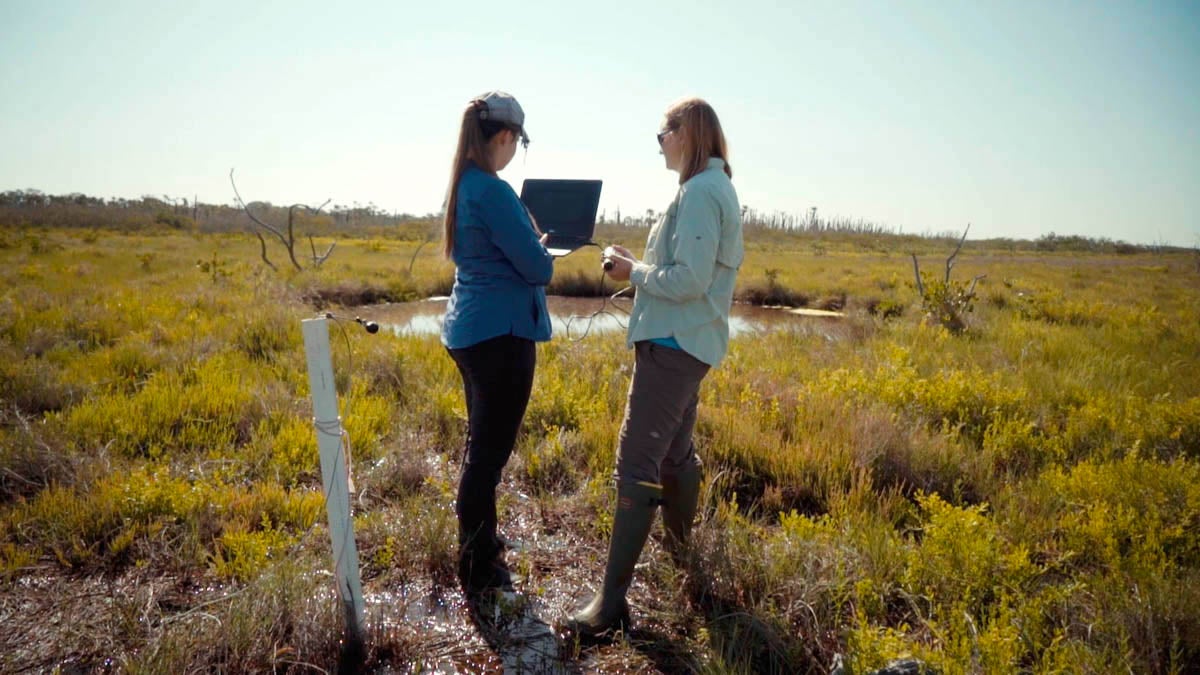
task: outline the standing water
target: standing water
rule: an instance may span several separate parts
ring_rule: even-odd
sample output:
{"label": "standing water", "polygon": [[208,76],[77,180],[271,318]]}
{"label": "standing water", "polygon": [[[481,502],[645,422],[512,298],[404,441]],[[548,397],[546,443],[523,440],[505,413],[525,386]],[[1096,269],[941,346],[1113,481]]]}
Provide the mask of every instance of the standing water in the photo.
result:
{"label": "standing water", "polygon": [[[626,299],[584,298],[555,296],[548,296],[548,302],[555,339],[568,338],[576,339],[588,334],[624,332],[628,322],[628,312],[633,302]],[[435,297],[423,301],[387,304],[360,308],[359,312],[365,317],[377,322],[384,330],[400,336],[439,335],[447,297]],[[801,316],[835,318],[844,316],[840,313],[815,310],[766,308],[750,305],[734,304],[730,318],[730,333],[733,338],[758,335],[777,330],[795,330],[807,332],[812,330],[812,323]]]}

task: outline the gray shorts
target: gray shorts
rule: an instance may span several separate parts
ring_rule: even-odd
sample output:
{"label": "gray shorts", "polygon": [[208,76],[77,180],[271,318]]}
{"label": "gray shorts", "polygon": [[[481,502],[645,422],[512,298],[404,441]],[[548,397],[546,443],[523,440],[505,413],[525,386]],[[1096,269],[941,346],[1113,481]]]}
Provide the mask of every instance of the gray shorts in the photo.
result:
{"label": "gray shorts", "polygon": [[660,484],[662,476],[676,475],[689,463],[698,462],[692,442],[692,435],[696,420],[699,386],[711,367],[684,351],[658,345],[648,341],[635,343],[635,364],[627,400],[625,415],[619,435],[616,468],[617,482],[646,482]]}

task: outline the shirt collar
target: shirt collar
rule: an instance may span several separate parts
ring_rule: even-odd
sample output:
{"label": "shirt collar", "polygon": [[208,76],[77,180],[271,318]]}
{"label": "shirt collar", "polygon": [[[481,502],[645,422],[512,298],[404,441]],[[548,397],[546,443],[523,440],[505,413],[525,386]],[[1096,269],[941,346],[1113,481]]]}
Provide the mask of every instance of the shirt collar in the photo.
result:
{"label": "shirt collar", "polygon": [[719,158],[714,157],[710,157],[707,162],[706,169],[724,169],[725,165],[725,161]]}

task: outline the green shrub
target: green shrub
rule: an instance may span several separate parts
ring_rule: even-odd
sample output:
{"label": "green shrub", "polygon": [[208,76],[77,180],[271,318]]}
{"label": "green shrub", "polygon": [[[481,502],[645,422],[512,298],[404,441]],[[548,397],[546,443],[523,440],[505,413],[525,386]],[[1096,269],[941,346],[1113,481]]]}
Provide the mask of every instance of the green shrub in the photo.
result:
{"label": "green shrub", "polygon": [[1025,547],[1003,540],[999,527],[985,512],[986,506],[954,507],[933,493],[916,497],[923,514],[919,545],[911,549],[903,580],[906,587],[929,602],[929,607],[940,615],[953,616],[964,612],[975,617],[984,617],[991,613],[992,607],[1007,596],[1018,595],[1035,572]]}
{"label": "green shrub", "polygon": [[177,452],[211,452],[221,454],[246,441],[262,413],[257,397],[246,385],[253,380],[252,371],[243,360],[221,356],[207,360],[182,373],[162,371],[154,374],[141,390],[129,396],[117,393],[103,394],[78,405],[63,414],[67,428],[80,448],[108,447],[113,451],[124,456],[158,458]]}
{"label": "green shrub", "polygon": [[235,579],[245,581],[258,576],[271,560],[280,557],[294,541],[294,537],[273,528],[268,518],[264,517],[260,530],[248,531],[235,527],[222,532],[216,543],[212,559],[213,570],[220,577]]}
{"label": "green shrub", "polygon": [[274,314],[265,316],[256,316],[239,322],[234,342],[238,348],[252,360],[269,361],[279,352],[293,352],[302,348],[298,322],[288,320],[283,316]]}
{"label": "green shrub", "polygon": [[83,388],[72,384],[65,378],[61,368],[45,360],[37,358],[23,358],[0,345],[0,406],[14,409],[25,415],[35,415],[62,410],[69,407],[83,396]]}
{"label": "green shrub", "polygon": [[573,491],[579,482],[579,467],[586,458],[579,434],[555,428],[548,428],[543,436],[526,435],[517,447],[518,470],[522,471],[522,483],[536,493],[561,493]]}
{"label": "green shrub", "polygon": [[815,390],[866,403],[881,401],[911,419],[921,420],[935,428],[952,428],[977,445],[981,444],[987,430],[995,421],[1020,413],[1029,395],[1010,384],[1002,373],[987,372],[980,368],[946,368],[927,374],[920,373],[915,365],[901,361],[882,365],[871,373],[840,368],[824,374],[810,386]]}

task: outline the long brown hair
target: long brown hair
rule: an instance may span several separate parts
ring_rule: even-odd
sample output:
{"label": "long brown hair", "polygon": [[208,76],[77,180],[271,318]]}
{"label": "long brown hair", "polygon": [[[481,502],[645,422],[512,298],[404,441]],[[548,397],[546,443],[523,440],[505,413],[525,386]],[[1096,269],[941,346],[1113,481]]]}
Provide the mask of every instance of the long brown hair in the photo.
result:
{"label": "long brown hair", "polygon": [[519,134],[519,127],[490,120],[480,120],[479,112],[487,106],[482,100],[477,99],[471,101],[464,110],[462,118],[457,146],[452,164],[451,174],[446,194],[443,227],[443,256],[450,258],[453,250],[459,182],[469,163],[473,162],[485,171],[495,174],[488,142],[501,131],[508,130],[515,134]]}
{"label": "long brown hair", "polygon": [[712,107],[701,98],[688,98],[677,102],[668,109],[666,115],[667,128],[681,134],[682,151],[679,182],[682,184],[705,169],[709,158],[716,157],[725,161],[724,171],[731,179],[733,174],[728,158],[727,144],[718,118]]}

